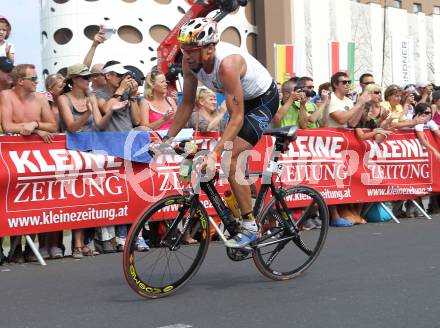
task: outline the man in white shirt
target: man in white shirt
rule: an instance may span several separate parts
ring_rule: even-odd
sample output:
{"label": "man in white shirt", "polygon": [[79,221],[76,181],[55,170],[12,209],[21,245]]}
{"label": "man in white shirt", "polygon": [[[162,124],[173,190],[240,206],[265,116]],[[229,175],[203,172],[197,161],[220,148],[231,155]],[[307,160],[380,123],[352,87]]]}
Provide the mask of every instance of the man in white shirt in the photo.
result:
{"label": "man in white shirt", "polygon": [[356,105],[353,106],[353,101],[345,96],[348,93],[351,81],[348,79],[348,75],[344,72],[336,72],[331,78],[331,84],[334,92],[331,96],[329,107],[329,114],[328,127],[355,127],[361,119],[365,103],[371,100],[371,94],[365,92],[359,96]]}
{"label": "man in white shirt", "polygon": [[[331,84],[334,92],[331,96],[329,107],[329,114],[328,127],[340,128],[355,127],[361,119],[363,112],[365,103],[371,100],[371,94],[366,92],[362,93],[358,98],[356,105],[353,106],[353,101],[345,96],[348,93],[351,82],[345,72],[336,72],[331,78]],[[338,227],[345,227],[352,226],[354,222],[362,220],[351,212],[350,211],[350,205],[338,205],[329,206],[331,217],[330,225]]]}

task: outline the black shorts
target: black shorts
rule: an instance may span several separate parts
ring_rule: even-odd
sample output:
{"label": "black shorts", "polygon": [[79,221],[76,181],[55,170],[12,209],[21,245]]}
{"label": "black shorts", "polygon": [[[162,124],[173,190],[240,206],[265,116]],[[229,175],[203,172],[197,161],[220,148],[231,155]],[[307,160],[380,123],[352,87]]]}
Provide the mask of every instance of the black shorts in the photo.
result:
{"label": "black shorts", "polygon": [[262,136],[264,131],[268,128],[272,119],[279,107],[279,95],[276,83],[274,81],[266,92],[257,98],[244,101],[244,122],[242,127],[238,134],[238,136],[247,141],[254,146],[255,146]]}

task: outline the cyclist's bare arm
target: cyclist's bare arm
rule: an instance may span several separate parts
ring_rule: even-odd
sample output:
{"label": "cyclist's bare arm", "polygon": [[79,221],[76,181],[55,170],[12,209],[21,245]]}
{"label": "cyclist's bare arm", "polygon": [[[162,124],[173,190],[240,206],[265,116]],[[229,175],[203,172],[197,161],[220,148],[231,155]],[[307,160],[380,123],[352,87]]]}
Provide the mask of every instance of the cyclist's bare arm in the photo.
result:
{"label": "cyclist's bare arm", "polygon": [[224,89],[226,105],[230,118],[228,123],[220,140],[213,151],[219,156],[224,151],[224,145],[226,141],[232,141],[235,139],[243,125],[244,119],[244,105],[243,92],[240,79],[245,73],[246,69],[246,65],[244,59],[238,55],[232,55],[225,58],[222,62],[219,69],[219,76]]}
{"label": "cyclist's bare arm", "polygon": [[195,104],[195,99],[197,90],[198,82],[197,80],[191,72],[187,64],[183,60],[182,65],[184,82],[183,87],[183,91],[181,104],[178,106],[175,117],[171,126],[168,131],[168,137],[175,137],[186,124],[190,118]]}

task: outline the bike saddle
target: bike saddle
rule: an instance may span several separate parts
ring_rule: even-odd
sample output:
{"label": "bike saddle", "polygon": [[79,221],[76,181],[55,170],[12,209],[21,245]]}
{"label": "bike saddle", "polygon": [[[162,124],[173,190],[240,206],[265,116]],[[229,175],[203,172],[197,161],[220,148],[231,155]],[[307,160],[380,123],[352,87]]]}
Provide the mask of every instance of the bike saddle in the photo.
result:
{"label": "bike saddle", "polygon": [[285,126],[287,127],[277,128],[273,128],[265,130],[263,134],[273,136],[277,138],[294,140],[295,138],[296,140],[296,135],[297,127],[295,126]]}

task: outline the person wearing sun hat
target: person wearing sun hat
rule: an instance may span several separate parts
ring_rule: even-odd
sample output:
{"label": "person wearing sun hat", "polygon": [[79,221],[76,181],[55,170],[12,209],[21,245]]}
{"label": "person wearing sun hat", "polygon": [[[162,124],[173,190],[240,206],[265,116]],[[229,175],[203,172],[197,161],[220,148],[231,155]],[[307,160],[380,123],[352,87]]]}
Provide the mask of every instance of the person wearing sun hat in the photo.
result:
{"label": "person wearing sun hat", "polygon": [[[115,102],[108,110],[105,114],[101,114],[96,97],[93,93],[90,93],[89,88],[90,81],[92,74],[86,65],[82,64],[75,64],[67,68],[67,75],[66,82],[70,90],[66,92],[58,98],[58,103],[61,119],[61,124],[68,132],[85,132],[98,131],[106,129],[113,115],[119,111],[123,110],[127,104],[127,101]],[[72,254],[73,258],[81,258],[88,255],[94,255],[98,254],[84,243],[84,229],[72,230],[72,241],[73,245]]]}
{"label": "person wearing sun hat", "polygon": [[140,122],[139,106],[137,101],[138,85],[130,73],[120,62],[110,61],[105,64],[102,71],[106,81],[106,87],[95,92],[98,102],[99,107],[102,113],[107,112],[115,102],[122,101],[129,101],[125,109],[117,112],[112,118],[111,122],[106,129],[106,131],[130,131],[134,126],[138,126]]}
{"label": "person wearing sun hat", "polygon": [[[110,123],[105,131],[108,132],[116,132],[129,131],[135,126],[140,125],[140,112],[137,95],[138,95],[138,84],[129,70],[124,67],[119,61],[111,60],[103,65],[102,73],[106,81],[106,87],[95,92],[100,110],[105,113],[115,102],[122,101],[128,101],[127,105],[121,110],[114,114]],[[110,226],[108,227],[100,227],[96,229],[94,244],[100,252],[111,253],[123,249],[126,240],[127,232],[123,225],[115,227]],[[142,250],[146,250],[148,247],[144,241]]]}

